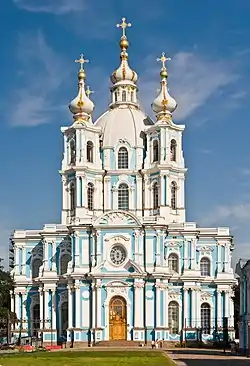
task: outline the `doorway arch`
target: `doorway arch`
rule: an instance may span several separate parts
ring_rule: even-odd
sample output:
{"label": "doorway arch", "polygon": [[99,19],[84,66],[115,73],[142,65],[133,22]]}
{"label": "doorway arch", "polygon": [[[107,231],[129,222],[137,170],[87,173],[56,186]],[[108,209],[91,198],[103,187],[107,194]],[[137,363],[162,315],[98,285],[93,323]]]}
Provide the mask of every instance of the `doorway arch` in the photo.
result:
{"label": "doorway arch", "polygon": [[112,340],[126,340],[127,338],[127,305],[126,301],[123,297],[119,296],[115,296],[111,298],[109,305],[109,339]]}

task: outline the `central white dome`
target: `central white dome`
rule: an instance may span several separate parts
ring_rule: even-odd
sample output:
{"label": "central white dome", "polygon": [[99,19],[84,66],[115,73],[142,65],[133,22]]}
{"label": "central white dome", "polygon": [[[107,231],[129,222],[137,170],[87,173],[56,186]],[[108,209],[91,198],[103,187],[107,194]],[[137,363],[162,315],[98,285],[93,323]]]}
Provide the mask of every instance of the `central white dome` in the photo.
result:
{"label": "central white dome", "polygon": [[132,147],[137,146],[143,146],[143,140],[141,132],[143,132],[147,126],[153,125],[154,123],[144,112],[139,109],[136,109],[127,105],[120,106],[109,110],[99,117],[94,125],[102,129],[103,135],[103,147],[114,147],[118,143],[120,139],[125,139]]}

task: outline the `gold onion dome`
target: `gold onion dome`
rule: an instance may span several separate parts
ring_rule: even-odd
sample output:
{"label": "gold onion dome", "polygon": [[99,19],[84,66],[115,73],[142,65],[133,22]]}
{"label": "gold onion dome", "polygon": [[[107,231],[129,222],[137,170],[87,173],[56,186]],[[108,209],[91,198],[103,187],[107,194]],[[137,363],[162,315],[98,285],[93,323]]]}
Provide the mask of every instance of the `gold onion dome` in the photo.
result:
{"label": "gold onion dome", "polygon": [[89,96],[91,92],[88,87],[87,92],[85,89],[85,81],[86,77],[85,72],[83,67],[84,63],[88,63],[89,61],[84,59],[83,55],[82,53],[79,60],[75,60],[76,63],[80,63],[80,69],[78,73],[78,95],[73,99],[69,105],[69,108],[74,117],[75,120],[88,120],[94,109],[94,103],[90,100]]}
{"label": "gold onion dome", "polygon": [[170,58],[165,57],[165,53],[162,53],[162,57],[157,59],[157,61],[162,61],[162,67],[160,72],[161,82],[161,88],[159,94],[156,98],[152,104],[152,108],[154,112],[158,115],[158,117],[162,116],[167,115],[171,116],[172,112],[174,112],[177,106],[177,103],[173,97],[171,97],[168,91],[168,82],[167,84],[168,73],[165,65],[166,61],[170,60]]}
{"label": "gold onion dome", "polygon": [[122,36],[120,42],[121,53],[120,55],[121,63],[119,67],[116,71],[114,71],[111,77],[111,82],[114,84],[119,83],[117,82],[128,81],[134,83],[136,83],[138,77],[135,71],[133,71],[130,67],[128,63],[128,55],[127,50],[129,46],[129,43],[126,36],[126,29],[127,27],[131,27],[131,23],[126,23],[126,18],[122,18],[122,22],[121,24],[117,24],[117,28],[118,27],[122,28]]}

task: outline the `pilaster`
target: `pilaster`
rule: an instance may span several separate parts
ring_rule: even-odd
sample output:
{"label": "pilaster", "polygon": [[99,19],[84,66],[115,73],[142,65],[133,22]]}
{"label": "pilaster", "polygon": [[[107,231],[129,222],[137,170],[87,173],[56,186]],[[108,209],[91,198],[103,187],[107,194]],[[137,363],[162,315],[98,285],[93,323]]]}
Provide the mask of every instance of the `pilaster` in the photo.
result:
{"label": "pilaster", "polygon": [[42,330],[44,327],[44,296],[43,287],[39,287],[38,292],[39,292],[39,296],[40,312],[40,329]]}
{"label": "pilaster", "polygon": [[81,304],[80,289],[80,284],[75,284],[74,289],[75,287],[75,328],[79,329],[81,328],[80,311]]}
{"label": "pilaster", "polygon": [[134,287],[134,305],[135,303],[134,309],[135,313],[134,314],[134,328],[143,328],[144,326],[144,308],[143,293],[144,284],[143,280],[135,280]]}

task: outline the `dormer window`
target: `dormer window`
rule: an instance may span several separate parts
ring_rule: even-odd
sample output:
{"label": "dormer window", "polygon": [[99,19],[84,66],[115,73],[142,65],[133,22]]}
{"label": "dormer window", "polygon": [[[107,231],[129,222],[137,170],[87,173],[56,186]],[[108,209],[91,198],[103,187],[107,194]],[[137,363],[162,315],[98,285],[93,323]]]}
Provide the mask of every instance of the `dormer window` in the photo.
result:
{"label": "dormer window", "polygon": [[128,152],[126,148],[125,147],[121,147],[118,152],[118,169],[128,169]]}

